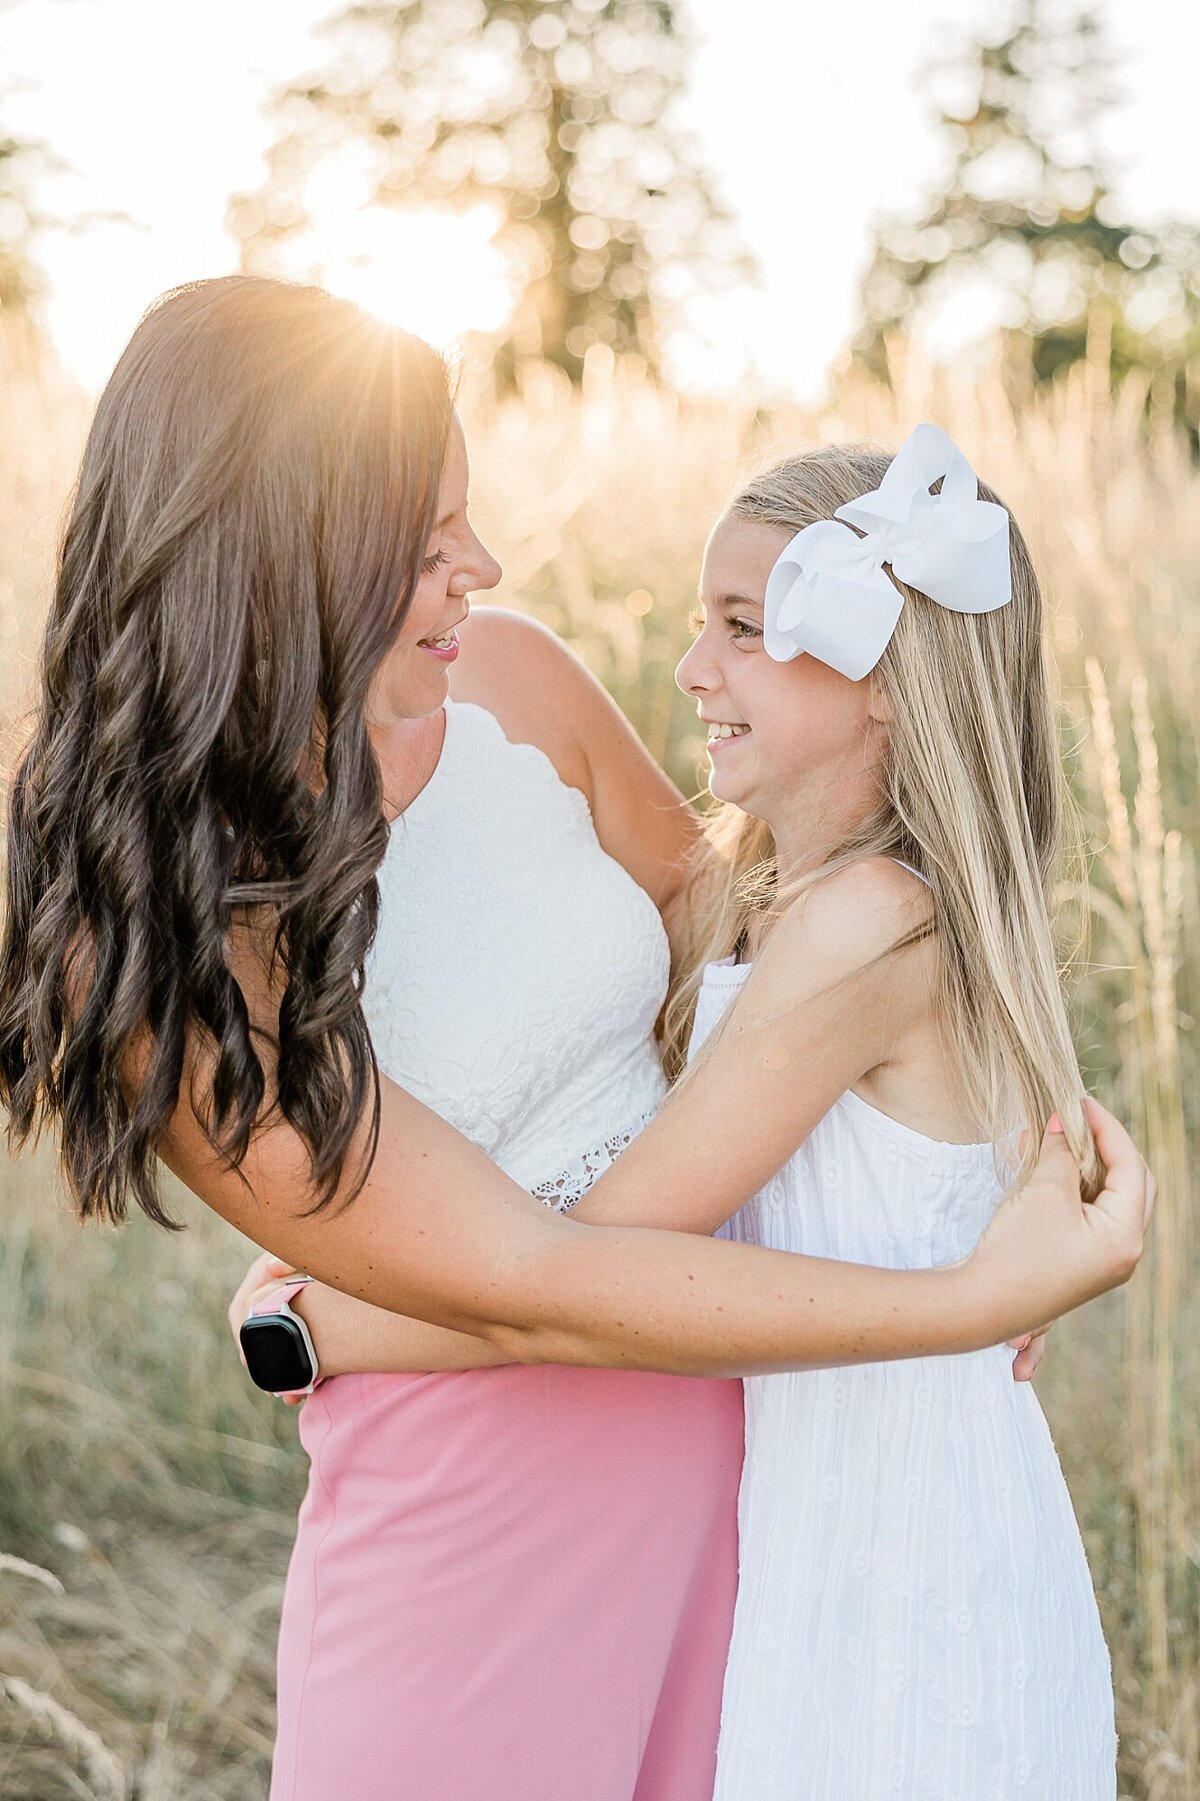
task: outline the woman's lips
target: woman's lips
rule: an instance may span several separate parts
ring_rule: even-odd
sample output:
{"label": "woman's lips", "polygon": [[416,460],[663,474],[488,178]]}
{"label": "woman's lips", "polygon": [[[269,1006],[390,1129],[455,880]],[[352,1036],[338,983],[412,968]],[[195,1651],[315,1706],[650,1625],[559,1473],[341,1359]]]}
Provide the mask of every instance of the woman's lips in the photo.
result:
{"label": "woman's lips", "polygon": [[445,663],[452,663],[458,656],[460,647],[457,632],[453,630],[434,639],[419,641],[418,648]]}

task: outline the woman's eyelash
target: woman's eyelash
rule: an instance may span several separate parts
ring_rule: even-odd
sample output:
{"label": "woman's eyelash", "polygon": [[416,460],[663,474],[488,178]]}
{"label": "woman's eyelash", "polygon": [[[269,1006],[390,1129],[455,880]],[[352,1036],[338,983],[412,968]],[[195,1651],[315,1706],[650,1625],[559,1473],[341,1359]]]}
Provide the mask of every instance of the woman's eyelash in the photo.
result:
{"label": "woman's eyelash", "polygon": [[687,626],[693,635],[698,635],[705,628],[705,617],[699,610],[694,609],[689,612],[687,619]]}
{"label": "woman's eyelash", "polygon": [[427,573],[431,573],[438,567],[447,560],[446,553],[440,547],[437,552],[430,556],[423,559],[422,568]]}

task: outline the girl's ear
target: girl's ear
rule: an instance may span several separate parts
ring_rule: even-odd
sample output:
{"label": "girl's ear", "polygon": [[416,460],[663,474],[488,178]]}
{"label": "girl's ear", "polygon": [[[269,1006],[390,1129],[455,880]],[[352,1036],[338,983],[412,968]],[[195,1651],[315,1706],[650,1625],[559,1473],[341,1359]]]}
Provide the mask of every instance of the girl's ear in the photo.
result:
{"label": "girl's ear", "polygon": [[890,699],[873,671],[869,677],[870,687],[868,709],[869,720],[886,725],[890,723],[892,716],[892,709]]}

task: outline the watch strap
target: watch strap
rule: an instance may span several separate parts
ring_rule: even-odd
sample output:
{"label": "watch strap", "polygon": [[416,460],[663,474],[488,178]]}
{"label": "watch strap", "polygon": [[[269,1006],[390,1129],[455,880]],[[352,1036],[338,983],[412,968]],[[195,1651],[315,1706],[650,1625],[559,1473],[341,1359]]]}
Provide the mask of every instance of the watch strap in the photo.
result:
{"label": "watch strap", "polygon": [[251,1308],[248,1317],[259,1317],[279,1310],[291,1301],[301,1288],[311,1282],[313,1278],[306,1274],[294,1278],[274,1289]]}

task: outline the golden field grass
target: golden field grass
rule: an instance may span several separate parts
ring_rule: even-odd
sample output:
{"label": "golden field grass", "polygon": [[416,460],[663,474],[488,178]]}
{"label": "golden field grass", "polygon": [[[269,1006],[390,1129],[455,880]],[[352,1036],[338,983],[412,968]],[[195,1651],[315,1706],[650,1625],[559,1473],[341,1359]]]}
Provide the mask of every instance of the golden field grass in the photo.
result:
{"label": "golden field grass", "polygon": [[[1112,398],[1104,370],[1081,368],[1054,391],[1016,396],[994,366],[938,375],[897,344],[892,392],[847,376],[823,414],[759,414],[735,401],[688,402],[594,365],[581,397],[540,372],[503,404],[466,384],[464,403],[473,463],[473,517],[507,569],[499,600],[531,610],[571,638],[686,789],[695,791],[700,747],[691,708],[672,688],[706,531],[740,470],[774,452],[823,438],[896,445],[918,418],[934,418],[952,433],[1021,519],[1045,575],[1063,691],[1064,737],[1091,839],[1093,933],[1078,985],[1080,1040],[1091,1086],[1133,1125],[1161,1180],[1154,1243],[1132,1288],[1059,1325],[1038,1383],[1076,1503],[1112,1651],[1121,1731],[1121,1794],[1142,1801],[1200,1801],[1200,1352],[1197,1348],[1195,1022],[1200,954],[1198,727],[1200,720],[1200,476],[1185,446],[1133,382]],[[5,1168],[0,1231],[0,1793],[9,1801],[123,1797],[135,1801],[251,1801],[265,1794],[271,1740],[274,1627],[303,1471],[292,1415],[249,1386],[229,1344],[224,1309],[251,1247],[167,1182],[190,1229],[171,1237],[138,1220],[119,1231],[77,1227],[67,1215],[46,1150]],[[0,331],[5,414],[0,465],[0,700],[8,761],[18,743],[56,532],[88,410],[18,321]]]}

